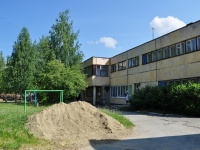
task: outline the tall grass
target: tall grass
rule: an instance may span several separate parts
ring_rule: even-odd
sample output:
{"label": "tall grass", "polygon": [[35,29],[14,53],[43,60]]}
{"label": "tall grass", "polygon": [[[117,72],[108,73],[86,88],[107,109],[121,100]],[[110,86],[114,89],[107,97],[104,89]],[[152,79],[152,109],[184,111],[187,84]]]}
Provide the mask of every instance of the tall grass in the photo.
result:
{"label": "tall grass", "polygon": [[0,148],[5,149],[17,149],[23,144],[36,144],[40,143],[39,139],[33,137],[33,135],[29,133],[27,129],[25,129],[25,123],[27,122],[28,118],[28,116],[36,113],[40,111],[46,107],[41,107],[27,106],[27,111],[28,112],[24,113],[24,109],[23,105],[18,105],[14,103],[0,103]]}
{"label": "tall grass", "polygon": [[119,111],[112,111],[108,109],[100,109],[102,112],[110,116],[118,121],[127,128],[131,128],[131,127],[135,126],[130,120],[123,116],[121,112]]}

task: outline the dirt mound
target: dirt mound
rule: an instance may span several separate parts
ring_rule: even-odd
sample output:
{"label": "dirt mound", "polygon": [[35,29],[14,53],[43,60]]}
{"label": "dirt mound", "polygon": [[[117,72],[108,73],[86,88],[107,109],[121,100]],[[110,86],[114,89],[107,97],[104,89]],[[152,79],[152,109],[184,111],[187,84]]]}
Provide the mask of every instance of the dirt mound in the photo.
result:
{"label": "dirt mound", "polygon": [[89,144],[89,140],[95,139],[96,140],[115,139],[119,139],[123,136],[127,134],[127,129],[117,121],[109,116],[108,116],[97,109],[87,102],[83,102],[79,101],[80,102],[73,102],[69,104],[61,103],[53,105],[45,109],[41,112],[37,114],[30,116],[27,124],[26,125],[29,129],[31,133],[33,133],[36,137],[43,138],[49,140],[53,142],[57,142],[62,145],[75,145],[79,146]]}

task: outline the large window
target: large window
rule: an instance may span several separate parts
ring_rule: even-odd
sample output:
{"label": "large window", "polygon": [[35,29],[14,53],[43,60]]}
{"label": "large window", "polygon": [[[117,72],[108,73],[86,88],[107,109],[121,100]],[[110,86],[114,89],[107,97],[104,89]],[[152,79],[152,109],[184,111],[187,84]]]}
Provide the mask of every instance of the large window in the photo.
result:
{"label": "large window", "polygon": [[196,40],[195,39],[191,39],[191,40],[186,41],[186,52],[189,52],[197,50],[196,49]]}
{"label": "large window", "polygon": [[114,65],[111,65],[111,72],[116,72],[116,64],[112,64]]}
{"label": "large window", "polygon": [[126,69],[126,61],[125,61],[118,63],[118,70],[122,70]]}
{"label": "large window", "polygon": [[176,44],[176,47],[177,55],[180,55],[185,53],[185,42],[180,43]]}
{"label": "large window", "polygon": [[128,66],[129,68],[134,67],[139,65],[139,57],[140,56],[129,59],[128,64]]}
{"label": "large window", "polygon": [[110,87],[111,89],[111,97],[125,97],[125,94],[127,90],[129,93],[130,96],[132,93],[132,85],[121,85],[119,86],[114,86]]}
{"label": "large window", "polygon": [[108,66],[106,65],[93,65],[89,66],[84,69],[84,73],[88,75],[86,76],[89,77],[93,75],[107,77],[108,75]]}
{"label": "large window", "polygon": [[96,76],[100,76],[107,77],[108,75],[108,66],[106,65],[96,65]]}

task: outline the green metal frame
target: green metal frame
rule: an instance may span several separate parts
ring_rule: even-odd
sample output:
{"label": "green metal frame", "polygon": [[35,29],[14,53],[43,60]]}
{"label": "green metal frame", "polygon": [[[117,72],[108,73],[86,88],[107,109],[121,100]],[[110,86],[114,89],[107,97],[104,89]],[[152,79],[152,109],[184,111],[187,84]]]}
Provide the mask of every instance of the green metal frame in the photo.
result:
{"label": "green metal frame", "polygon": [[24,95],[24,112],[26,112],[26,93],[29,92],[60,92],[60,103],[63,102],[63,90],[25,90]]}

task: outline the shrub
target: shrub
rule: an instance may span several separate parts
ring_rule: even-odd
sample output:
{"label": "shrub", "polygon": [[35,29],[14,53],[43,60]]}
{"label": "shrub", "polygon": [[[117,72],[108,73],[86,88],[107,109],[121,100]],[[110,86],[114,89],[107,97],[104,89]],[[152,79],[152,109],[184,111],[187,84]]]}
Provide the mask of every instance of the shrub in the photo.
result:
{"label": "shrub", "polygon": [[141,89],[134,93],[130,99],[131,107],[135,110],[161,110],[165,112],[172,112],[176,113],[192,115],[196,116],[200,116],[200,84],[194,83],[184,83],[186,84],[175,85],[177,84],[172,85],[168,85],[163,87],[153,86],[147,86]]}

